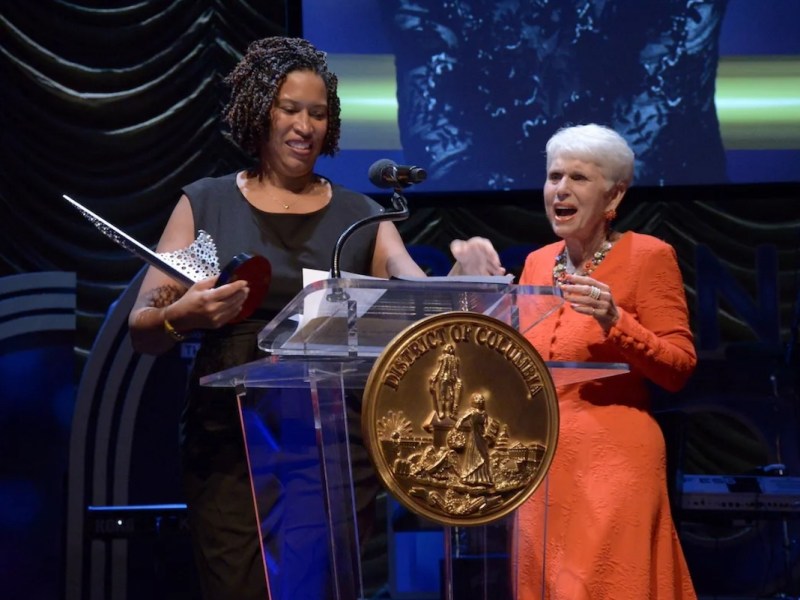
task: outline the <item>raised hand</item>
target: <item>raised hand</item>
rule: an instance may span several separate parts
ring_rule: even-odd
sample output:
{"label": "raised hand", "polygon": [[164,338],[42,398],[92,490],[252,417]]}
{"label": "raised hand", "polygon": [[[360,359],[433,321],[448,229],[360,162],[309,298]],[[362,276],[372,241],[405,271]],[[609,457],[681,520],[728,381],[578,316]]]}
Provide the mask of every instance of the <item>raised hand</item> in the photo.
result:
{"label": "raised hand", "polygon": [[450,247],[451,252],[456,260],[456,263],[449,275],[504,275],[507,271],[502,265],[498,254],[491,242],[487,239],[482,237],[473,237],[467,240],[455,240],[451,242]]}

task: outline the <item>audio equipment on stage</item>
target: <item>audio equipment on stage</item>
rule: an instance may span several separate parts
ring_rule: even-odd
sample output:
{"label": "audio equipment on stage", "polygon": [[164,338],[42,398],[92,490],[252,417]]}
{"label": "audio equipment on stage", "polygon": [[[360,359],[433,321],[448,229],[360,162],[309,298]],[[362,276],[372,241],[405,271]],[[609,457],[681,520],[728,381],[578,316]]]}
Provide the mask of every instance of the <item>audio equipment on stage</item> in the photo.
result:
{"label": "audio equipment on stage", "polygon": [[144,535],[179,534],[188,532],[186,509],[186,504],[159,504],[155,505],[97,506],[87,506],[85,528],[88,538],[96,539],[113,538],[125,538]]}
{"label": "audio equipment on stage", "polygon": [[680,506],[683,510],[716,512],[721,511],[730,512],[784,515],[794,513],[800,514],[800,477],[723,475],[690,475],[683,475],[680,496]]}

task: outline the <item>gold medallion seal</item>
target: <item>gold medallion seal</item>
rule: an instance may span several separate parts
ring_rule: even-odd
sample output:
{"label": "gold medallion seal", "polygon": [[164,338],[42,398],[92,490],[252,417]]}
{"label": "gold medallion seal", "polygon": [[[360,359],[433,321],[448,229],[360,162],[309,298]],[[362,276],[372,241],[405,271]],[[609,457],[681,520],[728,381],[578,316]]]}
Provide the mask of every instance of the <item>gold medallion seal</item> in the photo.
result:
{"label": "gold medallion seal", "polygon": [[527,499],[544,479],[555,451],[558,432],[558,403],[550,372],[534,347],[515,329],[492,317],[470,312],[446,312],[418,321],[401,332],[385,348],[373,366],[366,385],[362,410],[362,426],[368,451],[384,486],[410,511],[442,525],[484,525],[505,516]]}

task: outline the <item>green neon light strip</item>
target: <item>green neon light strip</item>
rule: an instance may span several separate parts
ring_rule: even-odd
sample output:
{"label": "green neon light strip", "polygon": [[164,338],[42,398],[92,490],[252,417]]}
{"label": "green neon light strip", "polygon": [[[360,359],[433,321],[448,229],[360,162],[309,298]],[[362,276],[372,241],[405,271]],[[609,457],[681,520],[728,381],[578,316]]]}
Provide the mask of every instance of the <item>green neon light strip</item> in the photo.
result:
{"label": "green neon light strip", "polygon": [[339,148],[361,150],[369,149],[392,150],[401,150],[400,137],[397,122],[396,84],[394,59],[393,55],[337,55],[329,54],[328,59],[332,71],[336,73],[339,79],[339,93],[341,104],[342,130]]}
{"label": "green neon light strip", "polygon": [[[800,149],[800,57],[763,57],[729,57],[721,59],[718,68],[715,100],[724,146],[728,149]],[[397,120],[397,103],[394,59],[392,55],[328,55],[332,70],[339,76],[339,94],[341,99],[343,126],[340,146],[344,149],[374,149],[395,150],[401,148]]]}
{"label": "green neon light strip", "polygon": [[715,100],[724,144],[727,149],[785,149],[800,148],[800,60],[796,57],[730,57],[720,61],[717,75]]}

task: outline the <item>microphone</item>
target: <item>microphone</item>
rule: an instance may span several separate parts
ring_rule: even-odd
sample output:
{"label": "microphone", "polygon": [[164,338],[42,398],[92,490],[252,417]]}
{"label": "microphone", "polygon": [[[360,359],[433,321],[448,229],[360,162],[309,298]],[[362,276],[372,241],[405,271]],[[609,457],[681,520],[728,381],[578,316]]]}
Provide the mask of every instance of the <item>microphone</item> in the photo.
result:
{"label": "microphone", "polygon": [[[376,186],[382,188],[395,188],[391,199],[392,210],[387,209],[363,218],[349,226],[339,237],[333,250],[331,272],[333,280],[341,278],[340,257],[344,244],[356,230],[368,224],[383,221],[398,221],[406,219],[410,213],[405,199],[400,188],[425,180],[427,174],[422,168],[407,166],[399,166],[389,159],[382,159],[375,162],[369,169],[369,180]],[[343,290],[334,290],[328,297],[341,299],[347,296]]]}
{"label": "microphone", "polygon": [[412,166],[401,166],[388,159],[380,159],[374,163],[369,169],[368,176],[371,183],[377,187],[382,188],[391,188],[404,187],[424,181],[427,176],[426,171],[420,167]]}

